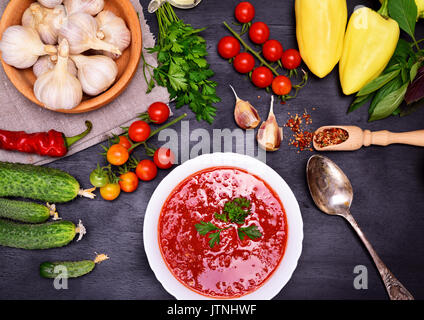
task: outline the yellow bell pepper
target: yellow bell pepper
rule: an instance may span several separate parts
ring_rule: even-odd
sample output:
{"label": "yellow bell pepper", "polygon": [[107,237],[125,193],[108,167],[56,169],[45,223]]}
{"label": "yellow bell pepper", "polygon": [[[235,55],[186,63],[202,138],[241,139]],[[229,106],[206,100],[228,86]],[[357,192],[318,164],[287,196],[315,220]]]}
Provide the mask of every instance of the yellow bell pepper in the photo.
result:
{"label": "yellow bell pepper", "polygon": [[299,49],[303,60],[313,74],[321,78],[328,75],[339,61],[342,53],[344,36],[347,22],[347,7],[346,0],[295,0],[296,26],[296,32]]}
{"label": "yellow bell pepper", "polygon": [[368,83],[380,75],[387,65],[395,50],[399,39],[400,30],[397,22],[387,16],[387,2],[384,2],[382,9],[378,12],[366,7],[362,7],[356,10],[351,16],[345,36],[343,52],[339,66],[340,80],[344,94],[349,95],[357,92]]}

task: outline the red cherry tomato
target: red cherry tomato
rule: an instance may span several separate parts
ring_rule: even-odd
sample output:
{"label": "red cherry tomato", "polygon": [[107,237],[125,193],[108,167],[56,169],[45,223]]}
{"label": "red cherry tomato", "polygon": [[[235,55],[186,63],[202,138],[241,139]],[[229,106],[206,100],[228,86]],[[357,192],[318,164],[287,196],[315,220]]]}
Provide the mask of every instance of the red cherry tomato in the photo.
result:
{"label": "red cherry tomato", "polygon": [[257,44],[262,44],[266,42],[269,38],[270,34],[270,31],[268,27],[265,23],[261,22],[257,22],[253,23],[249,30],[249,37],[251,41]]}
{"label": "red cherry tomato", "polygon": [[144,121],[140,120],[133,123],[132,123],[128,131],[129,136],[132,141],[137,142],[141,142],[146,140],[150,136],[151,130],[150,126]]}
{"label": "red cherry tomato", "polygon": [[219,41],[218,46],[218,53],[225,59],[230,59],[236,56],[240,51],[240,45],[239,41],[235,38],[230,36],[226,36]]}
{"label": "red cherry tomato", "polygon": [[283,47],[279,41],[275,40],[269,40],[264,43],[262,50],[265,59],[271,62],[273,62],[277,61],[282,57],[283,53]]}
{"label": "red cherry tomato", "polygon": [[292,88],[292,84],[290,79],[288,77],[280,75],[273,80],[272,85],[272,89],[275,94],[280,96],[289,94]]}
{"label": "red cherry tomato", "polygon": [[119,140],[118,144],[122,146],[127,149],[130,149],[132,145],[131,141],[125,136],[119,136]]}
{"label": "red cherry tomato", "polygon": [[160,102],[154,102],[148,109],[148,113],[151,120],[156,124],[161,124],[167,121],[170,115],[170,110],[168,106],[164,103]]}
{"label": "red cherry tomato", "polygon": [[289,70],[295,69],[299,67],[302,61],[300,53],[295,49],[289,49],[285,51],[284,51],[282,55],[281,61],[284,67],[285,68]]}
{"label": "red cherry tomato", "polygon": [[154,162],[158,168],[163,169],[168,169],[172,167],[172,166],[175,162],[175,156],[173,152],[169,149],[167,148],[158,148],[154,154]]}
{"label": "red cherry tomato", "polygon": [[129,158],[129,154],[128,150],[124,147],[118,144],[116,144],[111,146],[107,152],[107,159],[109,163],[113,165],[118,166],[125,164],[128,160]]}
{"label": "red cherry tomato", "polygon": [[270,69],[266,67],[262,66],[255,69],[252,74],[252,81],[254,85],[260,88],[265,88],[271,85],[273,80],[273,75]]}
{"label": "red cherry tomato", "polygon": [[243,73],[248,73],[253,70],[253,69],[255,65],[255,60],[252,54],[246,52],[242,52],[235,57],[233,64],[235,69],[239,72],[245,74]]}
{"label": "red cherry tomato", "polygon": [[119,185],[122,191],[129,193],[133,192],[137,189],[139,182],[137,175],[133,172],[128,172],[121,175],[120,176]]}
{"label": "red cherry tomato", "polygon": [[145,181],[150,181],[154,179],[157,175],[158,171],[157,167],[153,161],[149,160],[143,160],[141,161],[140,161],[136,168],[136,174],[140,180]]}
{"label": "red cherry tomato", "polygon": [[237,20],[241,23],[247,23],[253,20],[253,19],[255,15],[255,10],[254,6],[250,3],[246,1],[247,2],[241,2],[236,6],[235,11],[235,16]]}

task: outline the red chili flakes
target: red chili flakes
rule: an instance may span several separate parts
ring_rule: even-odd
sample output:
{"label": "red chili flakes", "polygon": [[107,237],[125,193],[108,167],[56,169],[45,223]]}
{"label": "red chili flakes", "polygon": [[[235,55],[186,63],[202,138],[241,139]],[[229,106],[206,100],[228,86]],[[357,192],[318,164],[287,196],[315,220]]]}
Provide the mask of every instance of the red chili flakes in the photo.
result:
{"label": "red chili flakes", "polygon": [[343,129],[339,128],[328,128],[318,132],[315,136],[315,142],[322,148],[332,145],[337,145],[342,143],[346,141],[349,137],[349,135],[347,131]]}
{"label": "red chili flakes", "polygon": [[293,115],[288,114],[290,117],[285,126],[291,129],[293,133],[293,137],[289,140],[289,145],[293,146],[298,149],[298,153],[305,150],[313,151],[312,145],[314,134],[312,131],[306,130],[308,125],[312,124],[312,118],[310,114],[306,111],[301,115],[297,114]]}

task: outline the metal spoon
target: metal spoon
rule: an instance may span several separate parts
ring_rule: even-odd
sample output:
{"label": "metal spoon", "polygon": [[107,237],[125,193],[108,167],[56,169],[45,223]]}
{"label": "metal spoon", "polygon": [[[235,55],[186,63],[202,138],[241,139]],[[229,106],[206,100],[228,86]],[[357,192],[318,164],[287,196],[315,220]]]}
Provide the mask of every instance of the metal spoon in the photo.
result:
{"label": "metal spoon", "polygon": [[159,7],[165,2],[169,2],[171,5],[180,9],[190,9],[195,7],[202,1],[200,0],[194,0],[185,4],[181,4],[174,0],[151,0],[148,7],[148,11],[149,13],[153,13],[158,10]]}
{"label": "metal spoon", "polygon": [[350,181],[343,172],[334,162],[327,158],[319,155],[314,155],[309,160],[307,166],[307,179],[310,192],[315,203],[322,212],[331,215],[336,215],[344,217],[352,226],[368,250],[376,265],[391,300],[414,300],[412,294],[400,283],[386,266],[377,254],[354,219],[350,212],[350,208],[353,198],[353,190]]}

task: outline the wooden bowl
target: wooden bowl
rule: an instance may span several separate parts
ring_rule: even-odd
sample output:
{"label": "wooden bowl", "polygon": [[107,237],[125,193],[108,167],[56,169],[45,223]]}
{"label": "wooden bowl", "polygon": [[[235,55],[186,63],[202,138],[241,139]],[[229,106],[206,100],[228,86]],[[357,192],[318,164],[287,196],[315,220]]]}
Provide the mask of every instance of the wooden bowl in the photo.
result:
{"label": "wooden bowl", "polygon": [[[56,110],[54,111],[65,113],[83,113],[97,109],[111,102],[124,91],[133,77],[138,67],[142,51],[142,36],[140,22],[137,14],[132,4],[129,0],[105,0],[105,9],[111,11],[124,20],[131,32],[132,37],[130,47],[125,50],[120,58],[116,60],[118,67],[118,74],[117,79],[113,86],[103,93],[94,97],[84,95],[83,100],[80,105],[73,109],[69,110]],[[15,87],[27,98],[33,102],[44,108],[44,106],[34,95],[33,88],[36,78],[31,68],[23,70],[14,68],[8,65],[1,59],[2,64],[6,74]],[[20,25],[22,16],[25,10],[35,1],[31,0],[11,0],[5,10],[0,22],[0,37],[7,27],[14,25]]]}

